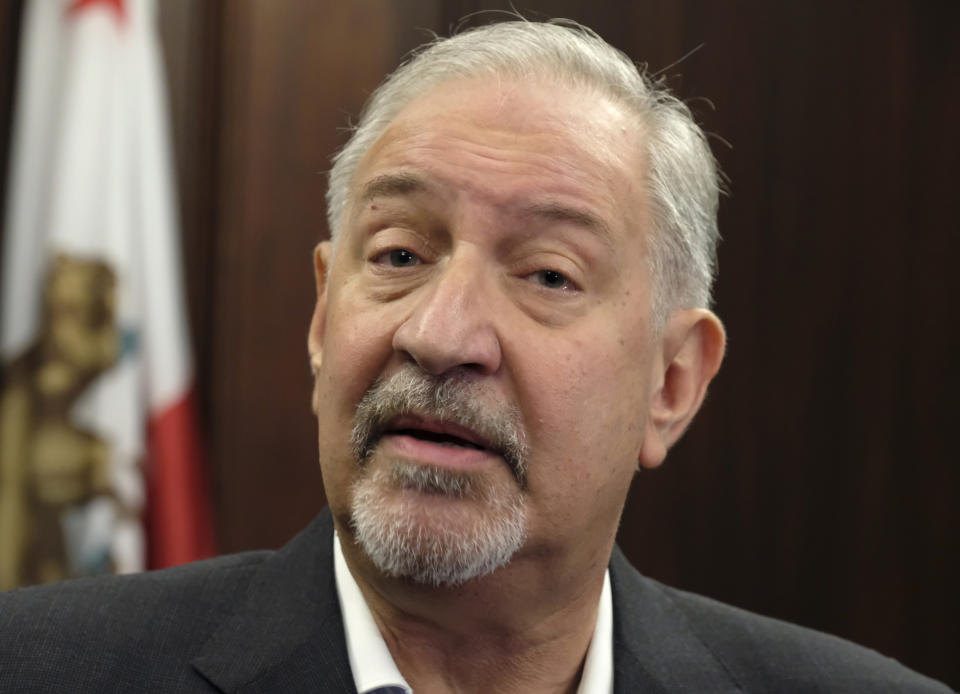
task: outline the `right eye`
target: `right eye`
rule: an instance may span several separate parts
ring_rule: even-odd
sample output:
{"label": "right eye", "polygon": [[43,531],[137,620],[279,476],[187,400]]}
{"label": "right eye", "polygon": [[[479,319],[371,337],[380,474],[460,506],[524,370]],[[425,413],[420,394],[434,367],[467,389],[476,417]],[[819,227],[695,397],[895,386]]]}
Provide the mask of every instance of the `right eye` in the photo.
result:
{"label": "right eye", "polygon": [[420,264],[421,259],[411,251],[401,248],[397,248],[379,254],[372,259],[375,263],[388,265],[392,267],[402,268],[407,267],[412,267]]}
{"label": "right eye", "polygon": [[563,274],[554,270],[540,270],[528,276],[540,285],[548,289],[553,289],[563,291],[573,291],[577,289],[572,281]]}

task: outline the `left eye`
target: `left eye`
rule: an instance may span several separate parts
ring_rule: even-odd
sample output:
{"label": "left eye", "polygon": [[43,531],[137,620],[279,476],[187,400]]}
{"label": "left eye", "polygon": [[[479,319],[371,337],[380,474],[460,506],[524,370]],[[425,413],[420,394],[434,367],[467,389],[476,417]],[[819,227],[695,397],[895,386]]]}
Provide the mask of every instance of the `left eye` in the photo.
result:
{"label": "left eye", "polygon": [[531,274],[530,277],[543,287],[551,289],[575,289],[574,285],[566,276],[559,272],[552,270],[541,270]]}
{"label": "left eye", "polygon": [[421,262],[419,257],[412,252],[406,249],[399,248],[384,252],[375,259],[378,262],[388,264],[393,267],[412,267],[417,265]]}

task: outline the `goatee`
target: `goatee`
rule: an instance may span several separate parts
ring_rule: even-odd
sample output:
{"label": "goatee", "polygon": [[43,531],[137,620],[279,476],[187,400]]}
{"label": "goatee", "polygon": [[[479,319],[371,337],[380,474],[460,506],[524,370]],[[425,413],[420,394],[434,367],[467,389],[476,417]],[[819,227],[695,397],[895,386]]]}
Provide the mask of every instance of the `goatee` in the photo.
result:
{"label": "goatee", "polygon": [[[352,436],[354,454],[360,473],[352,488],[351,525],[356,541],[382,573],[433,586],[455,586],[489,574],[508,563],[526,538],[525,492],[527,451],[524,431],[516,408],[490,403],[477,383],[461,376],[436,377],[411,364],[391,376],[374,383],[358,404]],[[463,472],[402,460],[375,460],[378,442],[391,419],[408,414],[454,423],[477,433],[507,465],[515,478],[492,478],[482,472]],[[409,492],[447,497],[451,504],[441,512],[430,516],[409,499]]]}

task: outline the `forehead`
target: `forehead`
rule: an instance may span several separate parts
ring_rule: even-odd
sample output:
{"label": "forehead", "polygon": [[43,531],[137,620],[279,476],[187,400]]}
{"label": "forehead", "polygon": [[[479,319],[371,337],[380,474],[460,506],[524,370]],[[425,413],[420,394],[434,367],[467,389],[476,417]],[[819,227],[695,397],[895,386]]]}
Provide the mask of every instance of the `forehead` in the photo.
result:
{"label": "forehead", "polygon": [[[439,195],[472,201],[505,211],[535,203],[570,205],[612,226],[639,224],[642,216],[643,150],[639,119],[620,104],[591,90],[548,82],[486,77],[448,81],[419,97],[402,110],[361,161],[351,185],[352,200],[370,196],[371,182],[387,173],[424,183]],[[419,186],[399,184],[391,193],[412,193]]]}

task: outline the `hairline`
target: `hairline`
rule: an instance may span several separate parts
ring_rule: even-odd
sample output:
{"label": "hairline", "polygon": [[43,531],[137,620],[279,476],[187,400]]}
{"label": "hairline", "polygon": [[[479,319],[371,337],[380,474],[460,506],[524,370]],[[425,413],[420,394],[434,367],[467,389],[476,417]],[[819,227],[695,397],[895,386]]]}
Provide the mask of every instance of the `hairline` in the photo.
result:
{"label": "hairline", "polygon": [[[509,52],[504,60],[481,63],[482,52],[475,53],[473,62],[455,64],[443,56],[424,67],[416,65],[422,56],[463,33],[426,44],[377,88],[364,108],[354,134],[334,158],[333,172],[346,168],[347,178],[338,175],[336,188],[329,197],[328,217],[332,238],[336,243],[356,196],[356,177],[365,158],[400,114],[413,103],[446,83],[486,77],[522,81],[554,80],[561,85],[584,89],[608,98],[636,119],[642,170],[637,172],[642,194],[644,252],[652,282],[654,323],[659,332],[670,312],[682,308],[709,307],[716,262],[716,193],[720,188],[715,160],[688,108],[660,84],[654,82],[631,61],[588,28],[562,20],[544,24],[571,31],[571,44],[577,41],[602,45],[601,68],[574,64],[586,48],[572,44],[562,59],[554,60],[549,48],[532,52],[527,62]],[[699,139],[699,143],[667,141],[675,137]],[[697,191],[684,190],[676,194],[677,176],[681,188],[696,187]],[[417,88],[410,83],[411,72],[419,79]],[[615,73],[628,67],[633,69],[627,76]],[[658,161],[654,151],[656,147],[664,161]],[[482,31],[498,25],[468,31]],[[370,123],[371,113],[378,122]]]}

